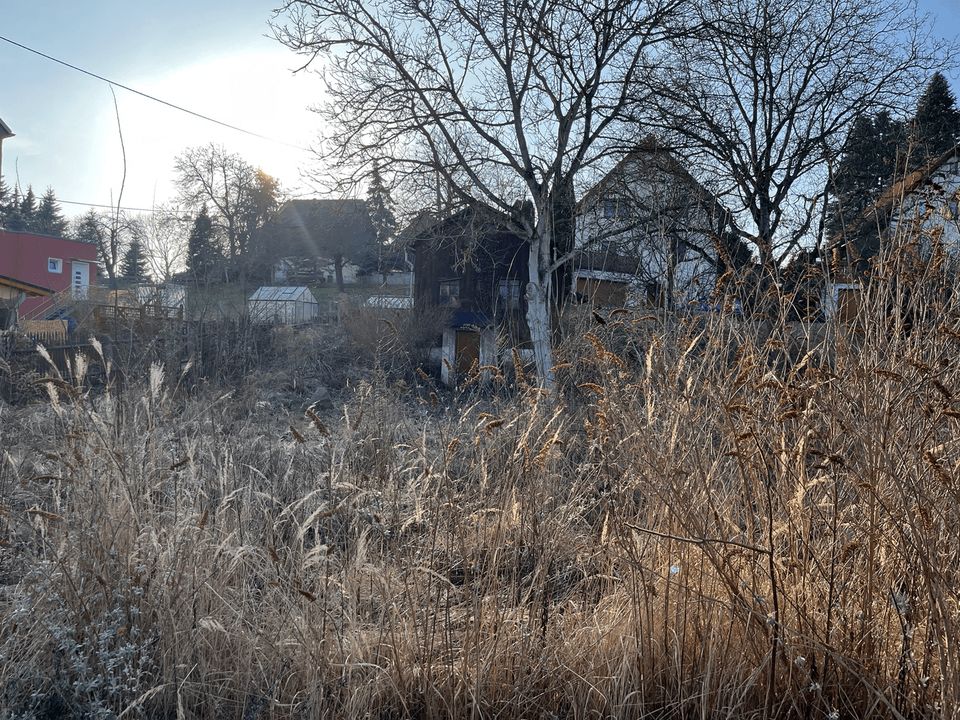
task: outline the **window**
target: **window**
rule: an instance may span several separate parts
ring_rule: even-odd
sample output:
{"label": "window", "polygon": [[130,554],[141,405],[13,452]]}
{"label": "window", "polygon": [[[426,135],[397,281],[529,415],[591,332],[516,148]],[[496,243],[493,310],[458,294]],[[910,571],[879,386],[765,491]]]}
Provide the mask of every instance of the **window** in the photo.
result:
{"label": "window", "polygon": [[498,295],[501,305],[504,309],[511,310],[519,309],[520,305],[521,287],[521,282],[517,280],[504,279],[499,281],[498,288]]}
{"label": "window", "polygon": [[631,208],[631,204],[629,200],[625,198],[611,197],[605,197],[602,202],[602,212],[604,218],[628,218],[632,216]]}
{"label": "window", "polygon": [[458,306],[460,298],[460,279],[440,281],[440,304],[450,306]]}
{"label": "window", "polygon": [[59,258],[48,258],[48,263],[47,268],[48,272],[52,273],[56,273],[60,274],[63,270],[63,260]]}

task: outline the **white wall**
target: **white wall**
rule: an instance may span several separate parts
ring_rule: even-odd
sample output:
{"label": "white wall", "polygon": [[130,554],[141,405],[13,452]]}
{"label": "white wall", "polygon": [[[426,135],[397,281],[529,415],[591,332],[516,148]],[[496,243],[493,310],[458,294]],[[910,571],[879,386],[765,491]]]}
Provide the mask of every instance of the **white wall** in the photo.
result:
{"label": "white wall", "polygon": [[[342,271],[344,284],[356,284],[358,280],[359,270],[359,266],[351,262],[343,262]],[[336,279],[335,266],[332,262],[318,267],[328,283],[335,283]]]}
{"label": "white wall", "polygon": [[[578,216],[576,246],[585,250],[635,258],[640,267],[633,285],[644,292],[648,281],[667,287],[670,243],[682,239],[688,247],[683,258],[676,263],[674,271],[674,301],[679,307],[709,298],[716,283],[715,259],[717,255],[709,230],[715,225],[711,200],[686,178],[671,172],[661,156],[658,161],[646,154],[626,160],[617,173],[608,177],[603,187],[586,203]],[[605,201],[609,198],[625,199],[629,202],[620,216],[608,217],[605,212]]]}
{"label": "white wall", "polygon": [[441,359],[441,380],[443,384],[452,387],[455,383],[456,370],[455,359],[456,337],[456,329],[449,327],[443,330],[442,338]]}
{"label": "white wall", "polygon": [[920,230],[923,241],[922,252],[928,255],[935,243],[939,243],[946,253],[955,258],[960,257],[960,157],[955,157],[940,166],[922,186],[904,198],[899,211],[890,223],[890,237],[912,238],[915,230]]}

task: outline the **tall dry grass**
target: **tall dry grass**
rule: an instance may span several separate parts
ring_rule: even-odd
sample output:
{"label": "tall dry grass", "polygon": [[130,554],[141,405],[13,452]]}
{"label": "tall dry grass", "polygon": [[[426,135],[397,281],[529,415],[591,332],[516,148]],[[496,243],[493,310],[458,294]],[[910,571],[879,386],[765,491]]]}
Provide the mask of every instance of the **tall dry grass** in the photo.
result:
{"label": "tall dry grass", "polygon": [[958,567],[960,560],[960,368],[960,307],[927,267],[925,277],[875,284],[855,328],[828,327],[815,343],[786,326],[716,316],[675,324],[618,313],[567,341],[558,373],[563,390],[551,399],[522,381],[516,393],[477,392],[446,408],[437,393],[362,384],[336,417],[277,418],[222,397],[184,398],[156,366],[138,394],[88,396],[55,378],[47,405],[3,413],[0,624],[0,705],[10,717],[477,717],[528,718],[957,717],[960,686]]}

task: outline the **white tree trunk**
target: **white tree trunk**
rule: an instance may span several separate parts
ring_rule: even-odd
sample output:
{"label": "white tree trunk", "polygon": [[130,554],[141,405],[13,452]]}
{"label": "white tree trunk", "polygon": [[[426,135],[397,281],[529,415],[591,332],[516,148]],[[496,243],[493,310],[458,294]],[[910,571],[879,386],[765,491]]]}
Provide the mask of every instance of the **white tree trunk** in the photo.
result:
{"label": "white tree trunk", "polygon": [[[554,366],[552,348],[552,333],[549,303],[549,275],[547,263],[543,262],[538,244],[531,241],[529,256],[529,281],[526,292],[527,306],[527,319],[540,386],[550,392],[554,390]],[[541,239],[541,244],[549,241],[546,239]]]}

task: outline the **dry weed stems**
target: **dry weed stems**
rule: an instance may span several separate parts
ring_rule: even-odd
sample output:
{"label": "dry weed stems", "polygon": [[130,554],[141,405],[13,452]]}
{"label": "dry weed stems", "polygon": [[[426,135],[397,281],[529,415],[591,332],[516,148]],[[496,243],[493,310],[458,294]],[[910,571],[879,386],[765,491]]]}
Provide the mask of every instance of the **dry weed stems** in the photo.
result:
{"label": "dry weed stems", "polygon": [[0,626],[0,714],[16,717],[564,717],[956,717],[960,685],[960,504],[960,314],[948,293],[926,278],[923,292],[878,282],[854,327],[827,327],[820,336],[719,316],[671,325],[622,313],[566,341],[558,398],[544,397],[518,377],[514,393],[463,394],[456,408],[435,407],[436,397],[371,382],[360,385],[337,417],[282,418],[262,408],[246,411],[228,397],[184,398],[156,366],[139,393],[84,395],[72,379],[53,379],[46,405],[2,412]]}

